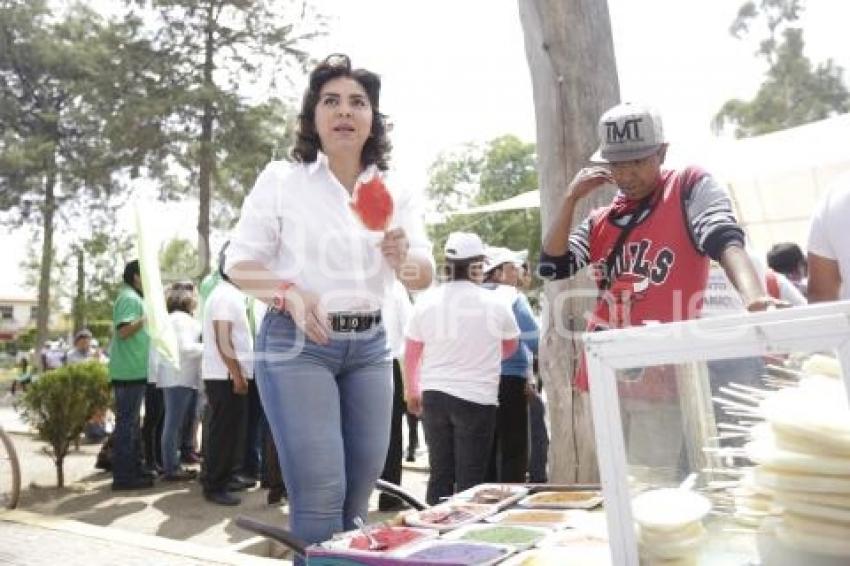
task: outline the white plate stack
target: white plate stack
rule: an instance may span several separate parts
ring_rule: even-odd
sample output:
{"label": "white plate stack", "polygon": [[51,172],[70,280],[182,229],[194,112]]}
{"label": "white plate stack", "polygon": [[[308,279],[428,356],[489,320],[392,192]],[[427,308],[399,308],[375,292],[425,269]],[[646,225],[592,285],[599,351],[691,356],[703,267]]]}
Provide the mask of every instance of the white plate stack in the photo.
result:
{"label": "white plate stack", "polygon": [[760,488],[769,490],[783,510],[775,529],[776,538],[786,546],[807,554],[807,565],[833,563],[850,564],[850,410],[845,389],[840,380],[818,375],[804,378],[797,387],[780,390],[763,402],[761,407],[767,424],[754,430],[754,440],[747,448],[748,454],[758,465],[755,470],[755,481]]}
{"label": "white plate stack", "polygon": [[638,544],[643,563],[651,565],[689,565],[697,563],[697,555],[705,534],[702,520],[711,508],[711,502],[704,496],[683,488],[665,488],[647,491],[636,496],[632,502],[633,515],[638,528]]}

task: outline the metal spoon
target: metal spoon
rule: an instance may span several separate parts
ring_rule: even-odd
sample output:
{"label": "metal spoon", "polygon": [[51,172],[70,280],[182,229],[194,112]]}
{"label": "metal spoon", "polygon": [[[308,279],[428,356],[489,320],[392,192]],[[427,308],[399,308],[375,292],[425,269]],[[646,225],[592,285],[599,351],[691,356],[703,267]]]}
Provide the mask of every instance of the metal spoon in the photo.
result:
{"label": "metal spoon", "polygon": [[353,521],[363,535],[367,538],[369,545],[369,550],[374,551],[378,551],[387,549],[388,545],[377,540],[371,533],[362,519],[359,517],[354,517]]}

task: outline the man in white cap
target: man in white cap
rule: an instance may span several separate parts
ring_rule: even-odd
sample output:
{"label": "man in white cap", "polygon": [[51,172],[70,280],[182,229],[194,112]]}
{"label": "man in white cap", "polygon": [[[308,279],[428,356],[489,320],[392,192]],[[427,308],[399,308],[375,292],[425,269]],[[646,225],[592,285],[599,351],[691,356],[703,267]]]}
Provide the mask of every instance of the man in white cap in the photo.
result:
{"label": "man in white cap", "polygon": [[510,307],[521,332],[520,346],[513,355],[502,361],[499,388],[499,405],[497,411],[494,445],[491,453],[488,481],[518,483],[525,482],[528,469],[528,399],[534,394],[533,385],[529,379],[532,367],[533,357],[537,352],[539,329],[525,295],[518,291],[522,266],[527,258],[527,251],[518,252],[502,247],[487,247],[484,287],[497,293]]}
{"label": "man in white cap", "polygon": [[516,351],[519,330],[508,304],[492,292],[481,288],[485,249],[479,237],[472,233],[453,232],[445,244],[446,282],[425,292],[417,301],[407,327],[404,366],[404,388],[409,410],[415,414],[421,414],[429,455],[430,471],[426,499],[429,504],[439,503],[442,498],[484,482],[493,438],[501,360]]}
{"label": "man in white cap", "polygon": [[[586,330],[591,331],[640,325],[647,321],[667,322],[693,318],[699,315],[709,270],[709,258],[719,261],[749,311],[764,310],[767,306],[785,304],[767,295],[744,247],[744,234],[733,214],[731,202],[723,186],[704,170],[691,166],[678,170],[662,169],[668,146],[660,116],[647,106],[625,102],[606,111],[599,120],[600,147],[590,159],[599,165],[580,170],[570,183],[555,218],[545,237],[538,274],[545,279],[569,278],[588,265],[599,288],[599,297]],[[674,402],[677,397],[674,379],[660,375],[621,384],[621,393],[653,402]],[[611,204],[594,211],[575,228],[571,220],[578,202],[596,189],[614,184],[620,190]],[[576,388],[586,391],[589,385],[583,359],[574,377]],[[658,436],[656,445],[665,441]]]}

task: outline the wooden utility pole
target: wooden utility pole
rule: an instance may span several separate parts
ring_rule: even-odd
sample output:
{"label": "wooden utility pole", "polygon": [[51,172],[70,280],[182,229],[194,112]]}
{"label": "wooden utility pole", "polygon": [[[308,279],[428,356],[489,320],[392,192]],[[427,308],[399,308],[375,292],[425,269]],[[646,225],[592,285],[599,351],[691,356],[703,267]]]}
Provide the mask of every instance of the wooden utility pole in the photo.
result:
{"label": "wooden utility pole", "polygon": [[[596,127],[599,115],[619,101],[619,88],[607,0],[519,0],[519,13],[524,33],[526,54],[531,73],[536,114],[538,167],[541,190],[541,223],[544,234],[553,220],[568,183],[598,146]],[[588,395],[572,389],[571,378],[581,346],[577,332],[585,327],[585,315],[594,304],[595,288],[587,278],[579,277],[567,282],[546,283],[544,290],[546,301],[540,360],[540,369],[548,397],[551,426],[550,475],[553,483],[598,482],[598,470]],[[576,224],[593,208],[611,202],[611,192],[597,191],[581,201],[576,210]]]}

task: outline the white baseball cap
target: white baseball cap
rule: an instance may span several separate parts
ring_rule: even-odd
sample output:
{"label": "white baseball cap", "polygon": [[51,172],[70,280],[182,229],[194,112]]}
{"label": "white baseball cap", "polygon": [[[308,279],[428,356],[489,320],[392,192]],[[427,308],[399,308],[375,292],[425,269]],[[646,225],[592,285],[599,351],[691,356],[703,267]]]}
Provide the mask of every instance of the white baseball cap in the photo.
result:
{"label": "white baseball cap", "polygon": [[528,254],[528,250],[514,251],[504,247],[488,247],[486,250],[486,256],[485,273],[486,273],[505,263],[514,263],[518,268],[527,261]]}
{"label": "white baseball cap", "polygon": [[445,258],[453,260],[463,260],[485,255],[485,248],[483,242],[477,234],[466,232],[452,232],[449,235],[444,248]]}
{"label": "white baseball cap", "polygon": [[600,146],[590,159],[591,162],[606,163],[628,161],[646,158],[653,154],[666,142],[660,115],[653,109],[645,105],[637,103],[626,102],[612,107],[601,116],[598,126]]}

